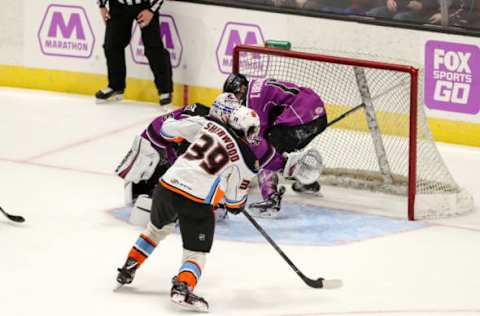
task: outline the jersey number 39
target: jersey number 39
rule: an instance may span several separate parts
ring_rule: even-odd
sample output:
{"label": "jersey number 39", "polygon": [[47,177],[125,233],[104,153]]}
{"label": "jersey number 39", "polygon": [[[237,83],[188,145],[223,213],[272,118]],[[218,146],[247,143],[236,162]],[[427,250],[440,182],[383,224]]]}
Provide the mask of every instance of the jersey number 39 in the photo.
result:
{"label": "jersey number 39", "polygon": [[202,135],[197,142],[190,146],[183,158],[190,160],[201,160],[200,167],[210,174],[213,175],[220,171],[229,161],[229,157],[227,151],[221,144],[217,144],[214,148],[215,143],[214,139],[210,136],[206,134],[202,134]]}

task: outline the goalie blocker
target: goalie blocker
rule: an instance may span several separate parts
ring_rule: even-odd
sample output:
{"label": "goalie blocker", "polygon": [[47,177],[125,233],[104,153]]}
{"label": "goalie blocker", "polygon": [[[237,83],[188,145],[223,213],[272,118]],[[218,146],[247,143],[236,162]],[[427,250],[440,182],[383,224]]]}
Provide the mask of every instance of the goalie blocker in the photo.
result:
{"label": "goalie blocker", "polygon": [[161,158],[159,154],[152,146],[150,142],[140,136],[136,136],[131,149],[130,150],[116,169],[115,173],[126,181],[129,182],[138,183],[142,180],[147,180],[151,178]]}

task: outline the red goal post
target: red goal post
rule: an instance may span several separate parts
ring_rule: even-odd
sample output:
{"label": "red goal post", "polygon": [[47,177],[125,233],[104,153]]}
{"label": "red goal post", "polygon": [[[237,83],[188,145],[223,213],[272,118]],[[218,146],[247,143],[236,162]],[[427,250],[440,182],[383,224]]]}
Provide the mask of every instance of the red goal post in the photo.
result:
{"label": "red goal post", "polygon": [[[424,194],[429,194],[433,199],[444,192],[450,193],[461,190],[449,175],[448,169],[443,176],[436,175],[435,171],[421,171],[426,175],[418,182],[417,175],[418,130],[422,131],[420,151],[426,151],[441,168],[446,168],[431,138],[422,107],[421,111],[422,125],[420,129],[418,125],[419,111],[419,69],[411,66],[306,52],[294,51],[256,46],[239,45],[234,48],[232,65],[234,73],[241,73],[250,78],[270,78],[292,82],[314,89],[326,103],[339,104],[344,108],[352,108],[360,103],[365,104],[364,113],[368,126],[367,132],[373,139],[375,155],[365,150],[365,154],[376,157],[379,170],[369,162],[370,167],[358,166],[352,161],[331,169],[338,174],[352,173],[357,180],[342,180],[334,185],[358,188],[367,188],[372,191],[378,190],[407,196],[408,220],[416,219],[416,197],[418,189]],[[401,153],[395,153],[396,149],[389,142],[400,144],[398,140],[389,140],[392,136],[384,135],[381,128],[388,129],[388,125],[407,125],[400,146],[408,147],[408,157],[403,158]],[[439,212],[428,210],[421,218],[441,217],[461,213],[465,211],[444,211],[442,205]],[[390,113],[406,117],[404,124],[397,122],[383,123],[382,118]],[[361,137],[352,132],[350,136],[342,136],[347,147],[358,142]],[[378,88],[391,78],[393,82],[398,76],[402,77],[399,84],[388,89]],[[404,194],[399,190],[385,188],[397,186],[397,182],[405,186]],[[395,167],[396,160],[406,160],[402,164],[408,164],[408,168]],[[374,180],[375,184],[364,184],[369,181],[359,180],[363,175]],[[394,108],[378,110],[385,105],[380,103],[383,99],[385,104],[394,104]],[[353,104],[352,94],[359,98],[360,102]],[[320,153],[327,147],[318,143]],[[429,161],[427,157],[422,160],[422,168],[425,160],[428,166]],[[346,126],[345,130],[358,128]],[[330,121],[336,117],[331,117],[327,108]],[[322,80],[328,76],[329,80]],[[442,183],[445,177],[446,184]],[[346,92],[347,85],[350,90]]]}

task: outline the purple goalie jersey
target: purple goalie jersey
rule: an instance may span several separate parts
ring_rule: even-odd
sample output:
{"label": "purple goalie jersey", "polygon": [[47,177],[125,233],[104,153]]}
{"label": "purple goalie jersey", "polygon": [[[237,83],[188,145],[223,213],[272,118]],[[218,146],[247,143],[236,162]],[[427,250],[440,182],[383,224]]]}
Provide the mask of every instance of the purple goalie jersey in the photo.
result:
{"label": "purple goalie jersey", "polygon": [[209,114],[209,108],[199,103],[194,103],[165,114],[158,117],[154,119],[142,133],[141,136],[150,142],[155,149],[160,152],[163,152],[164,156],[168,161],[171,165],[177,158],[177,153],[174,147],[173,143],[166,140],[161,136],[160,132],[162,128],[163,123],[169,118],[180,119],[185,118],[191,116],[201,115],[203,116]]}
{"label": "purple goalie jersey", "polygon": [[267,128],[277,125],[296,126],[308,123],[326,114],[323,101],[312,89],[299,86],[295,84],[271,79],[252,79],[249,84],[247,96],[247,106],[256,111],[260,118],[261,126],[259,135],[263,135]]}
{"label": "purple goalie jersey", "polygon": [[165,157],[171,165],[177,159],[177,155],[172,143],[167,141],[161,136],[160,131],[165,120],[171,117],[177,119],[184,117],[184,110],[185,109],[181,108],[174,111],[165,114],[158,117],[154,119],[142,133],[141,136],[150,142],[155,149],[160,152],[163,152]]}
{"label": "purple goalie jersey", "polygon": [[324,107],[324,103],[318,95],[312,89],[308,88],[300,87],[295,84],[271,79],[254,79],[250,81],[247,94],[247,107],[256,111],[260,119],[260,124],[259,142],[252,148],[259,160],[261,168],[276,171],[283,168],[285,161],[284,157],[278,152],[263,138],[267,129],[276,125],[296,126],[308,123],[326,114]]}

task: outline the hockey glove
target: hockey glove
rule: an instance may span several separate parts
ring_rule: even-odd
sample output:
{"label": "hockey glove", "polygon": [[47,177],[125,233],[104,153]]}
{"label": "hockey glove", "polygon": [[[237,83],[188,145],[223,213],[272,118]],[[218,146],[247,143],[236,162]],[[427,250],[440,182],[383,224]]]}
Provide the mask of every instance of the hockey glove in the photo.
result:
{"label": "hockey glove", "polygon": [[126,181],[131,182],[138,183],[142,180],[148,180],[153,174],[158,163],[159,163],[160,159],[159,153],[154,149],[150,142],[140,136],[136,136],[131,149],[123,159],[114,172]]}
{"label": "hockey glove", "polygon": [[305,151],[295,152],[286,154],[287,161],[284,168],[283,175],[285,177],[293,177],[297,180],[303,184],[307,185],[317,181],[320,176],[323,166],[322,158],[318,150],[312,148]]}

